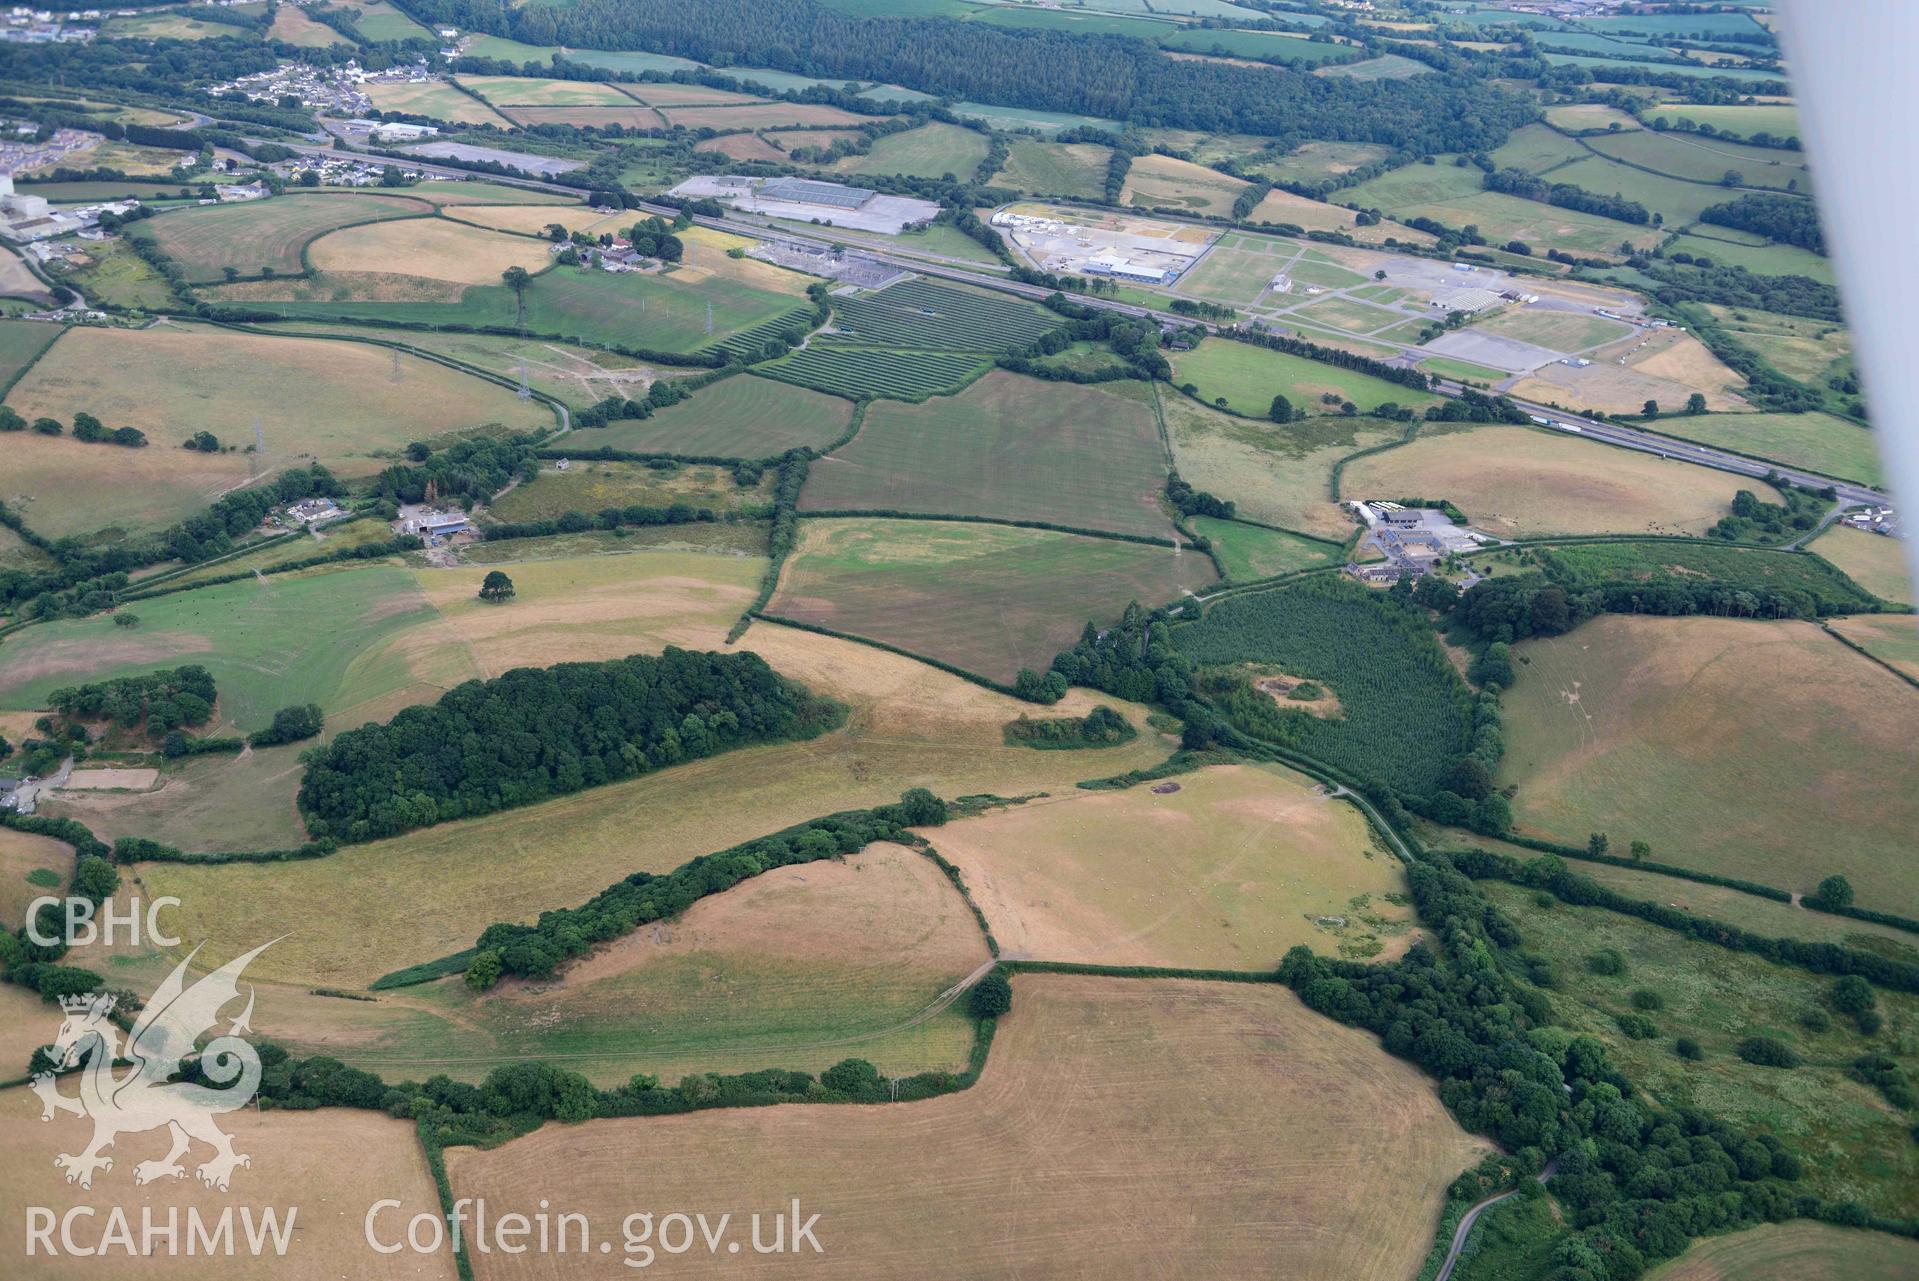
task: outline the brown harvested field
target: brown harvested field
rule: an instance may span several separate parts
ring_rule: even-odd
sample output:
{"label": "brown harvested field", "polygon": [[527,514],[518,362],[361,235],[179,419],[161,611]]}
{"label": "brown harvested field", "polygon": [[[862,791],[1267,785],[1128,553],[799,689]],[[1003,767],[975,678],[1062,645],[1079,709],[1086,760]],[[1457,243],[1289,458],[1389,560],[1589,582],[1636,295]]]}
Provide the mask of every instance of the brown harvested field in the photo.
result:
{"label": "brown harvested field", "polygon": [[1836,525],[1816,539],[1810,548],[1839,568],[1863,587],[1886,600],[1911,606],[1916,597],[1908,555],[1910,543],[1887,536]]}
{"label": "brown harvested field", "polygon": [[613,124],[629,129],[653,129],[662,127],[663,119],[654,108],[630,101],[622,104],[541,107],[537,106],[514,106],[503,109],[515,122],[523,126],[554,124],[602,128]]}
{"label": "brown harvested field", "polygon": [[319,238],[308,248],[308,257],[317,272],[385,272],[400,264],[408,275],[465,284],[499,285],[502,273],[512,265],[538,272],[552,261],[545,244],[522,237],[508,236],[444,219],[416,219],[398,223],[378,223],[344,229]]}
{"label": "brown harvested field", "polygon": [[1299,226],[1305,230],[1347,231],[1360,243],[1378,242],[1390,235],[1402,244],[1430,245],[1436,241],[1430,234],[1386,220],[1366,227],[1355,226],[1357,215],[1351,210],[1291,193],[1275,187],[1253,209],[1248,216],[1249,222]]}
{"label": "brown harvested field", "polygon": [[1353,531],[1353,519],[1330,498],[1330,476],[1335,462],[1353,452],[1399,439],[1407,429],[1401,424],[1373,418],[1320,418],[1282,426],[1225,414],[1184,395],[1157,389],[1180,477],[1196,487],[1237,503],[1238,513],[1251,519],[1335,540],[1343,540]]}
{"label": "brown harvested field", "polygon": [[[1318,1279],[1411,1276],[1428,1249],[1448,1182],[1487,1149],[1455,1126],[1418,1070],[1385,1054],[1371,1037],[1313,1014],[1281,987],[1023,974],[979,1084],[960,1094],[905,1105],[798,1105],[548,1127],[489,1152],[460,1148],[446,1154],[454,1195],[530,1211],[541,1197],[612,1223],[634,1205],[700,1207],[744,1217],[800,1198],[806,1213],[818,1213],[822,1250],[757,1258],[756,1274],[846,1278],[1068,1276],[1107,1278],[1278,1275]],[[606,1267],[581,1258],[475,1255],[479,1279],[603,1276]],[[738,1275],[739,1259],[696,1251],[672,1260],[687,1275]],[[673,1153],[672,1161],[635,1161],[638,1152]]]}
{"label": "brown harvested field", "polygon": [[[151,447],[131,449],[30,434],[10,438],[8,467],[0,473],[0,497],[22,513],[29,526],[52,538],[107,528],[150,529],[172,524],[260,474],[319,460],[347,477],[377,472],[389,450],[445,432],[490,426],[525,428],[551,424],[551,412],[536,402],[520,402],[511,390],[418,357],[396,356],[374,345],[314,338],[270,337],[171,323],[145,330],[70,328],[11,390],[5,402],[29,418],[46,414],[66,422],[80,408],[95,414],[109,426],[134,425],[149,435]],[[227,442],[252,441],[255,421],[262,423],[267,447],[264,459],[240,452],[208,454],[178,448],[192,429],[206,429]]]}
{"label": "brown harvested field", "polygon": [[1637,413],[1647,399],[1656,400],[1666,412],[1681,408],[1695,391],[1705,394],[1710,411],[1735,412],[1752,408],[1739,394],[1746,380],[1718,360],[1696,337],[1673,329],[1647,332],[1589,353],[1593,363],[1583,369],[1550,362],[1513,387],[1512,394],[1576,410],[1589,409],[1605,413]]}
{"label": "brown harvested field", "polygon": [[303,10],[292,5],[284,5],[275,10],[274,19],[267,33],[269,38],[305,48],[325,47],[331,45],[352,45],[351,41],[334,29],[307,16]]}
{"label": "brown harvested field", "polygon": [[[17,931],[25,922],[27,905],[37,896],[63,893],[75,865],[73,848],[51,838],[0,828],[0,926]],[[51,885],[40,885],[28,880],[30,874],[48,871],[57,874],[58,881]],[[0,1058],[0,1079],[7,1079],[6,1062]]]}
{"label": "brown harvested field", "polygon": [[1407,894],[1401,865],[1376,841],[1359,811],[1319,793],[1306,778],[1276,766],[1239,765],[1213,768],[1116,792],[1073,791],[923,832],[944,856],[960,867],[1007,958],[1108,964],[1251,970],[1272,969],[1294,944],[1355,958],[1399,955],[1413,940],[1410,909],[1385,900]]}
{"label": "brown harvested field", "polygon": [[795,553],[786,561],[769,613],[900,647],[1000,681],[1011,682],[1023,667],[1043,671],[1057,652],[1071,645],[1088,621],[1115,621],[1130,600],[1158,606],[1215,581],[1211,562],[1195,552],[1060,532],[975,523],[854,518],[803,520]]}
{"label": "brown harvested field", "polygon": [[1121,195],[1121,204],[1144,208],[1168,208],[1176,211],[1221,217],[1230,216],[1237,196],[1250,184],[1193,162],[1154,153],[1136,158],[1129,169]]}
{"label": "brown harvested field", "polygon": [[964,1069],[974,1040],[973,1023],[941,996],[991,960],[982,931],[958,891],[930,858],[896,844],[879,844],[848,857],[774,869],[694,904],[683,916],[618,937],[545,982],[505,982],[482,996],[457,977],[387,994],[351,1028],[290,1002],[287,1022],[266,1028],[298,1052],[328,1053],[394,1081],[442,1072],[476,1081],[502,1062],[536,1059],[560,1064],[608,1087],[646,1071],[672,1084],[688,1073],[779,1069],[819,1072],[850,1056],[866,1058],[888,1075]]}
{"label": "brown harvested field", "polygon": [[[119,1275],[147,1281],[202,1281],[210,1276],[268,1276],[289,1281],[389,1281],[413,1278],[450,1281],[458,1274],[449,1252],[378,1254],[366,1243],[364,1220],[373,1201],[399,1197],[407,1207],[404,1217],[380,1219],[383,1240],[405,1232],[405,1218],[420,1210],[438,1211],[436,1188],[413,1124],[370,1111],[345,1109],[304,1112],[239,1110],[217,1121],[251,1163],[233,1172],[230,1192],[208,1189],[191,1171],[211,1150],[196,1142],[184,1177],[135,1186],[134,1166],[166,1155],[167,1139],[164,1130],[125,1134],[113,1145],[113,1169],[96,1175],[91,1191],[66,1183],[52,1155],[83,1150],[91,1129],[89,1121],[66,1114],[42,1124],[40,1100],[24,1087],[0,1091],[0,1148],[16,1156],[0,1167],[0,1201],[12,1207],[41,1206],[62,1217],[73,1206],[99,1206],[94,1216],[75,1219],[76,1244],[98,1245],[108,1230],[109,1206],[125,1213],[138,1243],[144,1209],[164,1229],[170,1209],[180,1212],[179,1252],[167,1254],[163,1237],[150,1257],[111,1247],[106,1259],[41,1251],[28,1270],[37,1281],[77,1281]],[[284,1257],[250,1258],[240,1216],[244,1209],[257,1215],[269,1207],[295,1216]],[[227,1208],[234,1211],[235,1257],[213,1262],[186,1250],[190,1208],[211,1228]],[[10,1213],[0,1231],[0,1254],[16,1259],[26,1257],[26,1216]],[[44,1023],[49,1035],[58,1027],[57,1012]]]}
{"label": "brown harvested field", "polygon": [[711,138],[698,144],[698,150],[718,153],[731,159],[779,162],[785,160],[786,154],[773,146],[756,133],[740,133]]}
{"label": "brown harvested field", "polygon": [[1729,510],[1735,493],[1752,482],[1702,467],[1613,448],[1559,434],[1513,426],[1489,426],[1416,439],[1407,445],[1353,461],[1343,472],[1341,494],[1351,499],[1415,493],[1452,500],[1474,525],[1492,533],[1509,536],[1612,533],[1701,535]]}
{"label": "brown harvested field", "polygon": [[[18,1081],[26,1078],[34,1051],[52,1042],[57,1033],[62,1017],[58,1005],[21,986],[11,983],[0,986],[0,1081]],[[15,1088],[0,1092],[0,1097],[26,1092]]]}
{"label": "brown harvested field", "polygon": [[[831,812],[893,801],[907,788],[923,785],[945,796],[1069,789],[1078,781],[1151,766],[1167,757],[1174,745],[1150,731],[1121,748],[1039,752],[1002,743],[1003,726],[1031,705],[870,646],[759,622],[740,641],[786,675],[850,705],[845,727],[810,742],[749,748],[542,804],[343,850],[327,858],[286,864],[207,867],[149,863],[136,869],[149,895],[171,893],[182,898],[180,935],[209,941],[201,959],[216,964],[266,939],[289,935],[250,968],[249,977],[361,987],[384,973],[469,947],[481,926],[493,920],[533,921],[542,910],[578,904],[636,869],[664,873],[691,859]],[[359,924],[345,935],[314,928],[312,904],[327,902]],[[1101,700],[1077,689],[1052,711],[1082,716]],[[416,886],[431,882],[438,892],[421,896]],[[1123,705],[1137,726],[1144,711]],[[518,586],[526,563],[510,567]]]}
{"label": "brown harvested field", "polygon": [[584,556],[531,563],[514,569],[515,604],[531,606],[502,611],[476,599],[487,566],[423,569],[415,572],[422,591],[441,616],[432,626],[401,638],[409,651],[418,653],[451,645],[465,650],[477,671],[490,678],[516,666],[547,666],[564,661],[593,661],[657,650],[668,644],[705,648],[715,647],[740,611],[752,600],[766,563],[761,558],[714,556],[695,553],[648,552],[627,556]]}
{"label": "brown harvested field", "polygon": [[1858,615],[1829,620],[1827,626],[1863,648],[1874,657],[1919,680],[1919,619],[1911,615]]}
{"label": "brown harvested field", "polygon": [[32,273],[23,260],[14,251],[0,251],[0,296],[25,298],[44,303],[51,300],[47,285]]}
{"label": "brown harvested field", "polygon": [[580,231],[596,235],[603,231],[613,231],[623,224],[629,227],[634,219],[632,214],[604,213],[584,205],[555,206],[447,205],[442,208],[445,218],[494,230],[532,235],[544,235],[548,227],[555,224],[565,227],[569,232]]}
{"label": "brown harvested field", "polygon": [[771,102],[764,104],[734,106],[670,108],[660,111],[669,124],[692,129],[709,128],[716,130],[747,130],[786,125],[817,126],[856,126],[866,122],[866,118],[826,105]]}
{"label": "brown harvested field", "polygon": [[1646,1274],[1647,1281],[1907,1281],[1919,1272],[1919,1244],[1896,1236],[1802,1220],[1796,1220],[1698,1240],[1679,1257]]}
{"label": "brown harvested field", "polygon": [[1518,787],[1512,801],[1517,829],[1529,835],[1582,844],[1590,832],[1606,832],[1616,848],[1643,837],[1665,863],[1804,892],[1835,871],[1851,879],[1861,905],[1910,916],[1919,905],[1919,869],[1910,857],[1912,831],[1919,827],[1919,775],[1911,750],[1913,725],[1919,722],[1919,690],[1808,623],[1696,617],[1656,618],[1608,614],[1561,636],[1516,645],[1518,678],[1504,696],[1506,749],[1498,781]]}

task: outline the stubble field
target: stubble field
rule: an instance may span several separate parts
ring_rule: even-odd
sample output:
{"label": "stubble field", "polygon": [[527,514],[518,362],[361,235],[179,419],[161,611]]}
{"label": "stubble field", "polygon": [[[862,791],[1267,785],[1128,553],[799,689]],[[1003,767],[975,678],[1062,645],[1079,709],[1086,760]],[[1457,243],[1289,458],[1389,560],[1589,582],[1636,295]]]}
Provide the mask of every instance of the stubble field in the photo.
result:
{"label": "stubble field", "polygon": [[[780,1256],[782,1274],[845,1277],[1030,1275],[1070,1257],[1074,1273],[1120,1278],[1191,1274],[1195,1259],[1219,1278],[1278,1273],[1310,1280],[1411,1274],[1427,1249],[1447,1182],[1485,1150],[1445,1116],[1430,1083],[1363,1034],[1312,1014],[1278,987],[1024,975],[979,1084],[962,1094],[901,1106],[786,1106],[546,1129],[488,1153],[459,1148],[447,1156],[455,1196],[483,1196],[503,1209],[547,1198],[612,1218],[644,1187],[648,1200],[665,1205],[783,1206],[800,1187],[829,1252]],[[478,1260],[483,1280],[573,1273],[497,1253]],[[686,1255],[678,1262],[707,1276],[737,1271],[726,1256]],[[675,1161],[635,1166],[635,1150],[675,1151]]]}

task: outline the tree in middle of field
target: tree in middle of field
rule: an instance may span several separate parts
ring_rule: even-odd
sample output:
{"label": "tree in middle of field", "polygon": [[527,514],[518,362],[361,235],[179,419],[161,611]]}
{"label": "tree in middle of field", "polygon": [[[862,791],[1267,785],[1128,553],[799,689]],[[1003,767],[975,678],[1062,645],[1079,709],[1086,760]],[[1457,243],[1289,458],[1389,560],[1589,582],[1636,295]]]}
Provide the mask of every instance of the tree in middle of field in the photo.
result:
{"label": "tree in middle of field", "polygon": [[515,594],[515,587],[509,576],[502,571],[494,570],[487,574],[478,592],[478,599],[494,603],[500,603],[512,598]]}

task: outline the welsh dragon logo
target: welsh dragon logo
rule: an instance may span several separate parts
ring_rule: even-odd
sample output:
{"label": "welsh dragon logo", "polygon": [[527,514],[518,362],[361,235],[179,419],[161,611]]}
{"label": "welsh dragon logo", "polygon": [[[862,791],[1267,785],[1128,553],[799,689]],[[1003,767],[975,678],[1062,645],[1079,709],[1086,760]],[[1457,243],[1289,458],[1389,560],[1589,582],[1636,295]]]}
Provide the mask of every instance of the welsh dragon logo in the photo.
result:
{"label": "welsh dragon logo", "polygon": [[[235,1167],[251,1165],[214,1121],[216,1116],[245,1107],[257,1090],[263,1069],[257,1050],[240,1035],[249,1030],[254,995],[249,987],[244,1011],[198,1053],[200,1073],[219,1088],[174,1079],[202,1035],[215,1029],[222,1009],[240,996],[238,979],[244,968],[271,943],[239,956],[192,985],[185,978],[198,947],[160,984],[133,1024],[123,1049],[118,1026],[111,1021],[116,998],[100,993],[61,999],[65,1018],[50,1054],[60,1070],[76,1067],[84,1059],[77,1098],[60,1094],[54,1073],[37,1074],[30,1085],[43,1104],[42,1121],[51,1121],[57,1110],[92,1119],[95,1131],[83,1152],[55,1156],[54,1165],[67,1171],[66,1181],[90,1189],[95,1171],[112,1170],[113,1159],[103,1154],[119,1135],[167,1128],[172,1146],[162,1159],[141,1161],[133,1168],[136,1185],[186,1175],[180,1160],[197,1140],[214,1148],[214,1155],[195,1170],[207,1186],[225,1191]],[[116,1076],[115,1066],[128,1061],[132,1068]]]}

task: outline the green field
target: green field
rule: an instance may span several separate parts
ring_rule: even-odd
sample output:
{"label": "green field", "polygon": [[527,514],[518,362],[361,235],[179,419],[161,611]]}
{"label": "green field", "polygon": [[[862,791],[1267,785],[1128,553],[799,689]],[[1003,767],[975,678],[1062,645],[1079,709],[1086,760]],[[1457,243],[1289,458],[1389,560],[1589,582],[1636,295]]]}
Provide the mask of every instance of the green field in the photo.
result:
{"label": "green field", "polygon": [[1334,62],[1358,62],[1363,55],[1362,51],[1346,45],[1313,42],[1302,36],[1228,29],[1188,29],[1177,32],[1159,41],[1162,48],[1178,51],[1271,61],[1298,67],[1312,67]]}
{"label": "green field", "polygon": [[[1918,1066],[1919,998],[1881,989],[1877,1003],[1888,1025],[1885,1035],[1867,1040],[1845,1016],[1829,1016],[1829,1030],[1815,1033],[1800,1020],[1823,1005],[1832,979],[1724,949],[1605,909],[1537,905],[1530,893],[1507,883],[1481,882],[1481,890],[1519,926],[1526,950],[1549,959],[1557,983],[1546,995],[1571,1030],[1603,1040],[1617,1069],[1668,1107],[1693,1106],[1737,1124],[1777,1135],[1806,1160],[1801,1188],[1828,1200],[1857,1200],[1881,1214],[1901,1213],[1919,1169],[1919,1151],[1899,1114],[1886,1106],[1873,1088],[1850,1079],[1845,1067],[1868,1049],[1891,1054],[1909,1074]],[[1752,1035],[1767,1035],[1791,1045],[1805,1062],[1790,1070],[1749,1064],[1735,1055],[1737,1043]],[[1614,1016],[1634,1010],[1629,996],[1639,988],[1658,992],[1664,1006],[1648,1015],[1660,1034],[1635,1041],[1620,1031]],[[1624,974],[1593,974],[1585,959],[1607,948],[1627,958]],[[1673,1039],[1683,1034],[1704,1049],[1704,1060],[1690,1063],[1673,1052]]]}
{"label": "green field", "polygon": [[1363,81],[1409,78],[1430,72],[1432,68],[1419,61],[1396,54],[1387,54],[1380,57],[1354,62],[1328,64],[1315,69],[1314,74],[1325,76],[1346,77]]}
{"label": "green field", "polygon": [[922,520],[803,520],[799,547],[788,561],[768,613],[882,642],[1007,683],[1024,667],[1043,671],[1057,653],[1071,645],[1088,620],[1115,621],[1130,600],[1161,605],[1214,580],[1211,564],[1200,553],[1051,531]]}
{"label": "green field", "polygon": [[955,352],[833,346],[817,343],[758,369],[764,376],[848,398],[890,398],[914,401],[957,392],[991,366],[985,355]]}
{"label": "green field", "polygon": [[329,193],[285,196],[231,204],[189,207],[134,224],[129,234],[152,243],[181,266],[190,283],[211,283],[223,279],[229,269],[241,276],[298,275],[306,269],[304,253],[309,243],[330,231],[357,224],[431,212],[426,204],[392,195]]}
{"label": "green field", "polygon": [[875,142],[867,153],[850,157],[834,166],[838,172],[852,174],[897,174],[906,176],[937,178],[947,175],[969,181],[990,148],[988,136],[981,131],[935,121],[910,130],[886,135]]}
{"label": "green field", "polygon": [[802,511],[886,511],[1044,521],[1071,527],[1168,537],[1173,533],[1158,501],[1166,479],[1166,461],[1153,412],[1136,383],[1116,383],[1097,388],[994,371],[958,395],[910,405],[882,401],[870,407],[858,436],[848,445],[812,465],[800,504]]}
{"label": "green field", "polygon": [[746,374],[724,379],[698,391],[688,400],[655,413],[650,419],[619,421],[603,429],[584,429],[567,438],[583,451],[603,447],[632,451],[747,458],[772,457],[794,448],[822,448],[838,437],[851,419],[852,405],[846,400],[797,385]]}
{"label": "green field", "polygon": [[1671,122],[1690,121],[1744,138],[1760,133],[1767,133],[1777,138],[1798,137],[1800,130],[1796,108],[1790,104],[1718,105],[1699,105],[1679,103],[1665,103],[1643,108],[1642,118],[1652,124],[1662,117]]}
{"label": "green field", "polygon": [[1879,534],[1838,526],[1821,535],[1812,546],[1817,555],[1829,560],[1868,590],[1897,604],[1914,605],[1916,597],[1906,557],[1907,543]]}
{"label": "green field", "polygon": [[1717,186],[1728,171],[1739,173],[1743,186],[1796,191],[1810,195],[1810,175],[1799,153],[1772,148],[1757,148],[1697,135],[1641,130],[1590,139],[1589,145],[1602,154],[1678,178]]}
{"label": "green field", "polygon": [[1331,476],[1339,460],[1358,450],[1403,439],[1407,426],[1369,417],[1321,417],[1283,425],[1226,414],[1164,388],[1159,391],[1179,475],[1194,486],[1237,504],[1239,516],[1342,542],[1353,530],[1353,520],[1331,499]]}
{"label": "green field", "polygon": [[866,344],[958,351],[995,352],[1023,348],[1063,322],[1052,313],[1021,301],[916,279],[893,285],[879,291],[834,300],[834,326],[851,340]]}
{"label": "green field", "polygon": [[1473,331],[1491,333],[1564,353],[1578,352],[1628,336],[1632,331],[1628,325],[1591,314],[1522,308],[1507,310],[1472,326]]}
{"label": "green field", "polygon": [[1710,618],[1652,618],[1611,615],[1584,624],[1569,635],[1516,645],[1520,676],[1504,697],[1507,751],[1498,780],[1517,787],[1512,804],[1520,830],[1583,845],[1591,832],[1606,832],[1616,847],[1647,838],[1663,862],[1807,892],[1825,875],[1841,871],[1853,881],[1861,904],[1911,916],[1919,905],[1919,873],[1908,856],[1910,831],[1919,818],[1919,789],[1912,788],[1908,746],[1919,690],[1809,625]]}
{"label": "green field", "polygon": [[[1706,308],[1722,327],[1788,377],[1815,386],[1851,370],[1852,344],[1850,332],[1837,322],[1784,315],[1747,308],[1712,306]],[[1712,228],[1715,235],[1724,229]]]}
{"label": "green field", "polygon": [[1860,591],[1860,585],[1837,573],[1821,557],[1801,552],[1721,545],[1708,542],[1629,541],[1621,540],[1540,549],[1538,554],[1580,586],[1621,582],[1696,581],[1707,579],[1740,590],[1771,590],[1803,593],[1830,610],[1843,611],[1871,607],[1873,601]]}
{"label": "green field", "polygon": [[1091,143],[1069,144],[1020,139],[1010,143],[1006,165],[990,180],[990,185],[1015,189],[1029,194],[1088,199],[1099,198],[1103,193],[1111,152],[1106,146]]}
{"label": "green field", "polygon": [[1242,582],[1331,565],[1338,562],[1340,549],[1336,545],[1278,530],[1231,520],[1197,516],[1188,521],[1194,532],[1210,541],[1213,552],[1224,565],[1227,581]]}
{"label": "green field", "polygon": [[[278,707],[313,701],[334,712],[397,690],[412,681],[400,664],[373,660],[380,642],[439,616],[408,571],[392,564],[298,573],[210,586],[135,603],[140,626],[122,630],[106,615],[54,622],[25,630],[0,649],[0,706],[17,710],[44,707],[47,693],[63,686],[142,673],[183,662],[201,663],[213,674],[219,690],[219,724],[248,732],[265,727]],[[315,636],[329,636],[334,643],[312,644]]]}
{"label": "green field", "polygon": [[459,85],[497,107],[529,106],[534,107],[607,106],[633,106],[633,99],[611,84],[592,81],[561,80],[510,76],[469,76],[459,77]]}
{"label": "green field", "polygon": [[1531,124],[1514,131],[1505,143],[1491,153],[1491,158],[1500,168],[1514,168],[1538,175],[1562,164],[1587,158],[1591,153],[1579,143],[1543,124]]}
{"label": "green field", "polygon": [[544,464],[536,478],[499,496],[487,509],[489,518],[510,523],[558,519],[570,512],[597,513],[607,509],[640,506],[658,508],[683,503],[719,514],[751,508],[747,515],[762,516],[770,511],[771,476],[745,488],[737,484],[729,471],[712,465],[654,467],[645,463],[574,459],[565,471]]}
{"label": "green field", "polygon": [[343,0],[347,8],[357,11],[353,19],[353,24],[367,40],[376,43],[391,41],[420,40],[435,40],[434,33],[419,25],[397,8],[383,0]]}
{"label": "green field", "polygon": [[1553,53],[1549,52],[1542,55],[1547,62],[1557,65],[1581,67],[1590,72],[1595,80],[1603,82],[1608,78],[1602,73],[1609,71],[1664,75],[1675,74],[1705,79],[1725,79],[1744,85],[1783,79],[1783,73],[1714,67],[1696,63],[1644,62],[1585,55]]}
{"label": "green field", "polygon": [[1249,417],[1265,418],[1275,395],[1285,394],[1293,407],[1310,413],[1320,410],[1326,394],[1358,405],[1363,412],[1388,403],[1417,410],[1440,402],[1437,396],[1346,369],[1241,342],[1209,337],[1189,352],[1174,355],[1174,382],[1195,385],[1197,398],[1209,404],[1224,400],[1224,407]]}
{"label": "green field", "polygon": [[1919,1265],[1919,1250],[1910,1239],[1804,1220],[1795,1220],[1698,1240],[1682,1256],[1646,1274],[1650,1281],[1905,1281]]}
{"label": "green field", "polygon": [[1648,172],[1609,159],[1588,155],[1583,159],[1547,174],[1546,181],[1570,183],[1585,190],[1601,194],[1623,196],[1662,216],[1666,226],[1677,227],[1694,222],[1703,210],[1738,195],[1718,185],[1685,180]]}
{"label": "green field", "polygon": [[[1585,254],[1615,254],[1622,240],[1648,248],[1657,243],[1657,233],[1649,228],[1484,190],[1478,167],[1455,165],[1452,157],[1441,157],[1435,165],[1412,164],[1335,194],[1339,203],[1360,208],[1375,208],[1393,218],[1428,217],[1453,228],[1476,224],[1489,243],[1500,244],[1517,238],[1538,252],[1553,248]],[[1550,179],[1568,181],[1556,170]],[[1611,193],[1617,183],[1598,189]]]}
{"label": "green field", "polygon": [[63,332],[63,326],[41,322],[0,320],[0,387],[10,388],[39,357]]}
{"label": "green field", "polygon": [[1873,432],[1848,420],[1823,413],[1700,414],[1662,422],[1661,429],[1682,437],[1736,450],[1786,465],[1875,486],[1882,482],[1881,466]]}
{"label": "green field", "polygon": [[1321,141],[1308,141],[1282,156],[1259,167],[1258,172],[1280,183],[1313,183],[1345,175],[1362,166],[1383,160],[1392,154],[1390,148],[1381,144]]}
{"label": "green field", "polygon": [[1802,275],[1825,284],[1835,284],[1835,279],[1830,261],[1825,257],[1795,246],[1771,243],[1760,245],[1733,242],[1722,238],[1741,234],[1727,229],[1701,224],[1696,231],[1680,234],[1666,250],[1668,256],[1681,251],[1709,259],[1715,264],[1737,266],[1759,275]]}
{"label": "green field", "polygon": [[339,521],[324,527],[317,536],[307,530],[279,538],[263,548],[214,563],[194,567],[160,581],[150,577],[140,579],[136,585],[140,589],[163,586],[169,590],[243,572],[262,571],[293,562],[365,545],[389,542],[394,536],[390,526],[377,519],[366,517]]}

